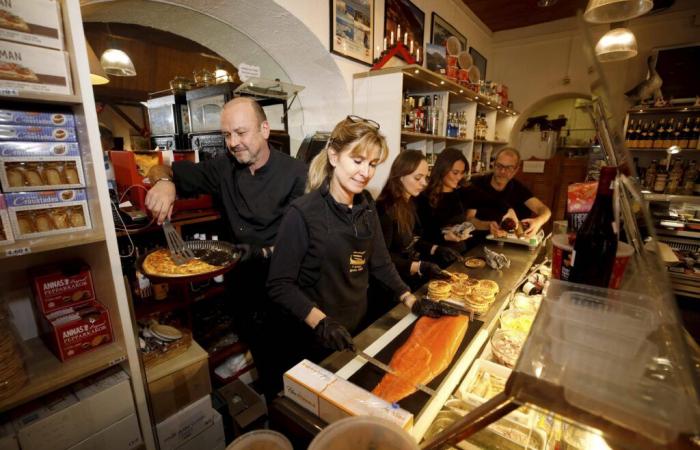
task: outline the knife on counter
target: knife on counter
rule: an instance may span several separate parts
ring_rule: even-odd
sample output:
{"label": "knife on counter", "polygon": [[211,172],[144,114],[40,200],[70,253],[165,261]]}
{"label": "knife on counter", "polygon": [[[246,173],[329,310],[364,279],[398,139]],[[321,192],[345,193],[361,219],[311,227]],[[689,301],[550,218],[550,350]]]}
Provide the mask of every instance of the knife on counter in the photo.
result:
{"label": "knife on counter", "polygon": [[[362,351],[356,350],[355,355],[365,360],[374,366],[378,368],[384,372],[392,375],[398,378],[403,379],[400,375],[397,374],[395,370],[388,365],[369,355]],[[414,383],[408,380],[405,380],[421,391],[431,396],[432,397],[436,395],[436,391],[422,384],[418,383]]]}

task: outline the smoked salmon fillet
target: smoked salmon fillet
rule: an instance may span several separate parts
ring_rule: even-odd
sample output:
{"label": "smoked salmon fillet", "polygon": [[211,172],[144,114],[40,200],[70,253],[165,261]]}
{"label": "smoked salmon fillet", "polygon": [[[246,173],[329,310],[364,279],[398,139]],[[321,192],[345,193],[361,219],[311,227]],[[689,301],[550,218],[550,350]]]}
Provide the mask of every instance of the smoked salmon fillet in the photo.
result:
{"label": "smoked salmon fillet", "polygon": [[373,389],[372,393],[390,402],[397,402],[417,391],[415,384],[427,384],[431,381],[448,367],[465,335],[468,327],[468,317],[460,315],[458,316],[446,316],[436,319],[424,316],[419,318],[411,334],[407,340],[394,354],[389,365],[396,371],[396,375],[386,373],[377,386]]}

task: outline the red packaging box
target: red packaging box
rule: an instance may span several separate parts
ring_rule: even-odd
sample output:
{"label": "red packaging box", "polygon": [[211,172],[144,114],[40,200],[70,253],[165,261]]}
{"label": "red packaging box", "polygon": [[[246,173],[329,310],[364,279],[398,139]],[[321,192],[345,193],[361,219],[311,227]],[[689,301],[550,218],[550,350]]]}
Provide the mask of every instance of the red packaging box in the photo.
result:
{"label": "red packaging box", "polygon": [[32,286],[37,307],[41,313],[46,314],[68,307],[74,307],[92,302],[96,300],[90,268],[85,262],[78,260],[73,260],[55,264],[37,267],[31,270]]}
{"label": "red packaging box", "polygon": [[79,355],[93,350],[101,345],[105,345],[113,341],[113,333],[108,311],[99,302],[93,301],[88,304],[77,307],[66,308],[41,317],[42,338],[61,361],[65,361]]}

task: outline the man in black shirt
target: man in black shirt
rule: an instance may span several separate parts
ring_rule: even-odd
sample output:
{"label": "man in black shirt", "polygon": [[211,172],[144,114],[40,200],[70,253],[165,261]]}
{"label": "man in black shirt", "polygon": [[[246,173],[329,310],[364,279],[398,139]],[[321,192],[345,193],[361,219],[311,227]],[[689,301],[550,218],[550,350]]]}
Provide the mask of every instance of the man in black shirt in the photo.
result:
{"label": "man in black shirt", "polygon": [[528,188],[514,178],[518,171],[520,164],[520,154],[516,149],[507,147],[496,153],[493,174],[473,179],[473,183],[499,202],[490,207],[469,210],[467,215],[479,229],[489,229],[493,233],[500,229],[499,222],[508,211],[502,204],[510,206],[515,212],[517,216],[525,226],[525,237],[533,237],[551,217],[551,211],[546,205],[532,194]]}
{"label": "man in black shirt", "polygon": [[221,126],[230,154],[195,164],[188,161],[175,162],[172,166],[156,166],[147,173],[152,185],[146,199],[146,205],[160,224],[171,215],[176,192],[181,195],[212,194],[222,206],[231,228],[233,239],[242,254],[240,264],[225,276],[237,331],[251,349],[265,392],[269,401],[281,386],[282,379],[275,366],[273,331],[281,319],[266,295],[265,284],[274,243],[281,220],[290,203],[304,193],[307,168],[303,163],[269,147],[267,140],[271,131],[264,112],[255,100],[243,96],[226,103],[221,116]]}

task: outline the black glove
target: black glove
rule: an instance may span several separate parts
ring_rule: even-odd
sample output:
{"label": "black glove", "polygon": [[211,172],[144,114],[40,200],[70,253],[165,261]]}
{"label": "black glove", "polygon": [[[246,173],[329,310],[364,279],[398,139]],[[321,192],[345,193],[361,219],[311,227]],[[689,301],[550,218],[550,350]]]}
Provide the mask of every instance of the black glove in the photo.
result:
{"label": "black glove", "polygon": [[337,351],[341,351],[349,349],[355,351],[355,346],[352,337],[345,327],[330,317],[327,316],[321,320],[314,329],[316,337],[323,346],[329,349]]}
{"label": "black glove", "polygon": [[427,316],[433,318],[438,318],[444,316],[457,316],[460,312],[444,302],[437,302],[424,298],[414,302],[411,309],[414,314],[418,316]]}
{"label": "black glove", "polygon": [[262,260],[267,258],[271,255],[271,251],[267,248],[266,248],[251,244],[234,244],[233,246],[235,250],[239,251],[241,253],[240,262],[253,261],[258,260]]}
{"label": "black glove", "polygon": [[419,269],[420,274],[430,279],[446,279],[450,278],[450,275],[444,271],[436,264],[429,262],[425,261],[421,261]]}
{"label": "black glove", "polygon": [[437,246],[437,247],[433,255],[440,266],[445,267],[449,266],[456,261],[463,259],[459,252],[449,247],[443,246]]}

